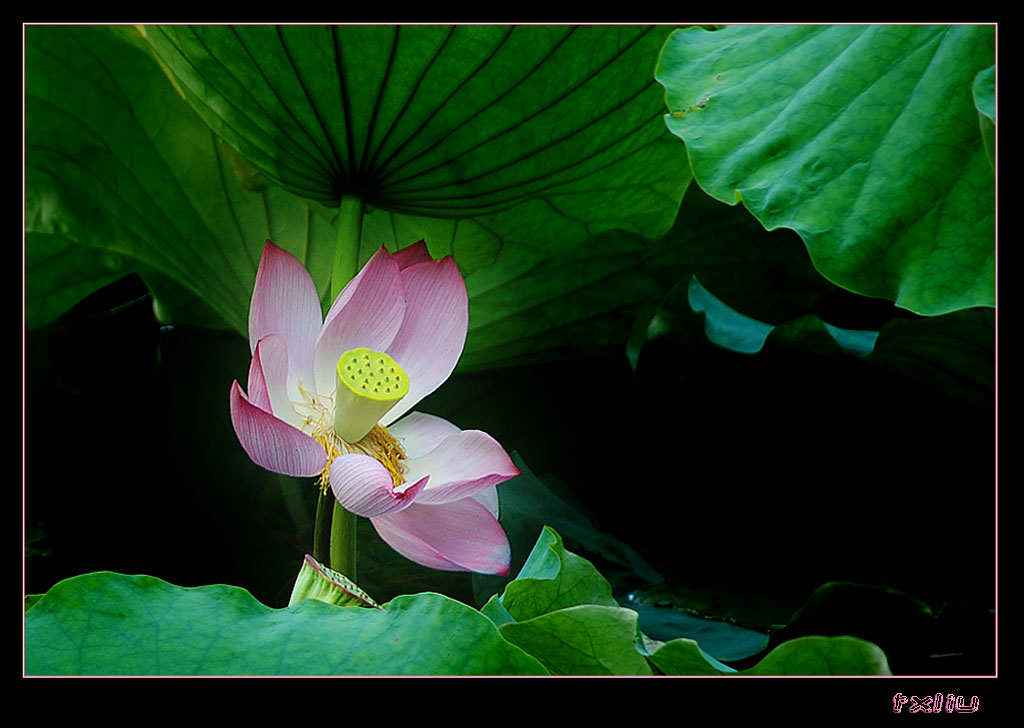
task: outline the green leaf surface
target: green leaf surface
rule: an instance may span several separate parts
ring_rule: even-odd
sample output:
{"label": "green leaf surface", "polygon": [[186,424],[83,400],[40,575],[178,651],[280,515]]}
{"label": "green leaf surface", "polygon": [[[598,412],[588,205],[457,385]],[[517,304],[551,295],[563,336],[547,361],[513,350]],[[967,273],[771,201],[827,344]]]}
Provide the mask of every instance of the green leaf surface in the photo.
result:
{"label": "green leaf surface", "polygon": [[994,65],[976,74],[972,88],[973,98],[978,111],[990,120],[995,123],[996,105],[996,71]]}
{"label": "green leaf surface", "polygon": [[[503,637],[541,661],[554,675],[652,675],[652,666],[666,675],[729,675],[738,672],[714,658],[693,639],[679,638],[663,643],[651,641],[639,632],[637,611],[619,606],[610,596],[610,587],[588,561],[566,550],[557,532],[546,526],[517,578],[506,586],[503,596],[492,598],[482,611],[494,621]],[[889,674],[884,654],[872,644],[850,637],[833,638],[803,637],[780,645],[752,668],[741,672],[752,674]]]}
{"label": "green leaf surface", "polygon": [[701,327],[707,340],[722,348],[741,354],[757,354],[766,347],[795,349],[829,355],[842,353],[862,357],[872,354],[879,335],[878,331],[845,329],[828,323],[815,314],[805,314],[774,326],[746,315],[730,306],[705,287],[695,275],[687,283],[679,285],[668,294],[648,326],[647,337],[651,339],[668,336],[683,338],[694,338]]}
{"label": "green leaf surface", "polygon": [[708,339],[720,346],[741,353],[755,353],[761,349],[773,326],[744,315],[728,306],[701,285],[695,275],[687,287],[687,298],[692,311],[705,316],[705,329]]}
{"label": "green leaf surface", "polygon": [[461,368],[488,368],[543,357],[553,349],[623,342],[646,281],[660,261],[639,237],[618,237],[592,244],[587,239],[614,228],[652,237],[669,229],[690,178],[683,147],[662,125],[663,91],[653,79],[653,64],[669,28],[617,27],[212,27],[187,27],[147,28],[147,39],[199,112],[221,136],[268,175],[296,193],[336,206],[341,194],[361,196],[369,205],[363,231],[364,249],[383,243],[393,250],[423,237],[435,257],[453,253],[467,282],[471,303],[470,329]]}
{"label": "green leaf surface", "polygon": [[[637,583],[657,583],[665,578],[656,571],[633,549],[612,535],[601,530],[561,480],[550,475],[543,478],[537,476],[517,452],[512,452],[512,458],[521,475],[497,486],[502,525],[509,539],[513,556],[511,567],[513,573],[518,573],[532,554],[540,532],[542,540],[547,538],[545,526],[549,526],[562,538],[572,544],[575,551],[599,559],[601,576],[611,584],[614,594],[617,583],[631,589]],[[509,581],[508,577],[474,575],[473,579],[478,603],[484,603],[491,594],[502,591]],[[455,390],[459,385],[457,378],[449,390]],[[466,421],[474,421],[470,415]]]}
{"label": "green leaf surface", "polygon": [[220,585],[185,589],[148,576],[127,576],[106,572],[79,576],[56,584],[25,616],[26,674],[37,675],[462,675],[545,674],[545,669],[535,660],[501,638],[492,622],[475,610],[446,597],[430,593],[398,597],[381,610],[334,606],[311,598],[284,609],[271,609],[259,603],[244,589]]}
{"label": "green leaf surface", "polygon": [[[690,349],[700,346],[701,339],[737,353],[782,356],[798,353],[818,357],[854,357],[868,366],[897,375],[917,387],[930,387],[976,406],[990,407],[995,391],[995,312],[988,308],[974,308],[933,317],[903,317],[886,321],[877,331],[840,328],[812,313],[801,315],[773,326],[737,311],[706,288],[695,277],[686,285],[680,284],[668,294],[652,318],[646,332],[647,341],[672,341]],[[765,299],[760,305],[769,310],[772,303]]]}
{"label": "green leaf surface", "polygon": [[818,675],[891,675],[884,652],[872,643],[853,637],[829,637],[807,636],[785,642],[773,650],[755,666],[739,673],[750,675]]}
{"label": "green leaf surface", "polygon": [[754,667],[737,671],[707,657],[692,639],[673,640],[651,651],[649,659],[663,673],[669,675],[700,675],[823,676],[891,675],[885,655],[878,647],[867,641],[852,637],[829,637],[807,636],[785,642],[769,653]]}
{"label": "green leaf surface", "polygon": [[[27,149],[26,232],[28,322],[33,326],[48,323],[85,294],[127,273],[139,273],[155,293],[162,322],[228,326],[243,333],[260,248],[267,237],[297,254],[327,298],[337,211],[288,193],[217,138],[182,97],[141,40],[103,27],[29,27],[26,61]],[[382,243],[394,250],[423,238],[435,257],[453,253],[466,279],[471,301],[471,328],[461,365],[466,368],[492,367],[544,356],[559,348],[620,345],[651,288],[667,290],[664,247],[652,248],[638,235],[621,235],[592,246],[589,236],[607,228],[663,232],[670,224],[690,178],[683,145],[663,128],[663,92],[653,80],[653,60],[667,31],[623,30],[588,37],[608,56],[594,77],[569,91],[566,101],[512,90],[503,103],[534,101],[546,110],[512,124],[518,145],[525,129],[538,146],[536,163],[549,154],[561,199],[543,184],[506,209],[487,212],[439,209],[426,215],[370,205],[364,222],[362,260]],[[519,78],[516,63],[502,72],[495,59],[486,65],[486,75],[509,73],[505,85],[542,88],[552,69]],[[403,43],[420,33],[433,37],[436,28],[402,29]],[[424,126],[423,134],[435,135],[443,113]],[[576,160],[566,149],[590,150],[597,156]],[[525,173],[529,166],[519,162],[497,175]],[[541,143],[554,135],[564,136],[568,147]],[[580,113],[554,116],[549,111],[571,106]],[[465,111],[476,102],[462,91],[458,96]],[[626,117],[640,125],[620,138]],[[486,131],[469,120],[461,126],[463,144],[469,128]],[[466,151],[480,165],[494,155]],[[547,63],[556,63],[569,47],[559,46]],[[574,33],[567,40],[575,53],[583,49]],[[423,85],[407,89],[422,104]],[[432,99],[451,112],[456,100]],[[614,97],[623,103],[612,111],[604,104]],[[624,76],[635,80],[612,93]],[[551,39],[552,28],[537,36]]]}
{"label": "green leaf surface", "polygon": [[26,303],[28,323],[38,326],[58,316],[81,295],[131,271],[149,279],[166,279],[205,305],[208,314],[200,323],[226,325],[243,332],[260,250],[265,239],[271,237],[302,259],[324,288],[335,234],[327,220],[313,212],[307,202],[275,187],[256,192],[244,188],[232,170],[237,155],[224,147],[176,93],[150,58],[110,29],[92,26],[28,26],[26,32]]}
{"label": "green leaf surface", "polygon": [[479,217],[502,219],[502,212],[516,207],[519,227],[588,234],[619,226],[656,235],[668,228],[688,179],[664,163],[666,149],[675,154],[658,121],[662,93],[652,78],[656,56],[670,28],[631,26],[249,26],[151,26],[144,29],[147,40],[193,105],[216,132],[259,169],[297,194],[335,207],[343,195],[357,196],[375,208],[408,214],[450,218]]}
{"label": "green leaf surface", "polygon": [[545,527],[516,579],[507,585],[503,594],[490,600],[481,611],[497,624],[503,637],[538,659],[551,673],[564,675],[652,675],[649,665],[636,646],[639,637],[637,612],[619,606],[613,597],[610,585],[589,561],[566,550],[559,534],[551,527]]}
{"label": "green leaf surface", "polygon": [[679,283],[696,273],[709,289],[749,316],[776,324],[818,309],[838,292],[848,295],[825,280],[815,270],[799,237],[790,230],[767,231],[744,210],[720,203],[696,188],[685,195],[674,225],[664,236],[649,240],[622,231],[606,233],[565,254],[537,255],[519,247],[505,246],[493,265],[471,272],[466,278],[471,297],[470,331],[461,365],[468,369],[519,363],[557,349],[576,354],[598,345],[621,347],[644,317],[649,321],[655,305]]}
{"label": "green leaf surface", "polygon": [[727,662],[745,659],[762,652],[768,646],[768,636],[765,632],[738,625],[728,619],[715,619],[697,612],[694,605],[684,603],[683,609],[666,603],[648,604],[642,602],[642,595],[631,594],[627,606],[638,613],[640,628],[646,637],[668,643],[680,638],[696,642],[703,654],[713,659]]}
{"label": "green leaf surface", "polygon": [[30,329],[38,328],[54,320],[82,299],[125,275],[129,270],[116,255],[105,255],[103,251],[73,244],[65,235],[29,232],[32,223],[27,223],[25,248],[25,277],[30,305],[25,308],[25,326]]}
{"label": "green leaf surface", "polygon": [[996,312],[989,309],[971,309],[928,319],[900,319],[889,322],[881,329],[874,351],[865,359],[868,363],[903,373],[908,380],[945,392],[961,401],[991,410],[995,399],[996,353]]}
{"label": "green leaf surface", "polygon": [[786,622],[785,626],[772,632],[768,647],[775,648],[788,641],[807,636],[854,636],[868,641],[882,649],[893,667],[909,656],[915,658],[944,652],[939,645],[942,639],[939,624],[929,604],[909,594],[894,588],[880,585],[865,585],[852,582],[829,582],[817,588]]}
{"label": "green leaf surface", "polygon": [[523,621],[504,624],[498,629],[502,636],[539,660],[552,674],[565,675],[651,675],[651,670],[644,656],[636,649],[637,631],[637,614],[631,610],[615,607],[592,605],[582,605],[561,609]]}
{"label": "green leaf surface", "polygon": [[974,80],[972,91],[975,104],[978,110],[981,133],[989,163],[994,171],[996,150],[995,131],[996,97],[996,74],[994,65],[978,73]]}
{"label": "green leaf surface", "polygon": [[678,638],[658,646],[648,654],[648,658],[653,666],[666,675],[708,676],[735,673],[733,669],[714,660],[702,651],[694,639]]}
{"label": "green leaf surface", "polygon": [[501,600],[503,607],[517,621],[527,620],[566,608],[585,605],[594,605],[606,607],[618,607],[609,584],[590,562],[565,549],[560,535],[550,527],[545,527],[534,548],[516,579],[507,585]]}
{"label": "green leaf surface", "polygon": [[401,247],[405,241],[425,238],[434,257],[453,253],[465,278],[470,301],[470,321],[466,345],[459,366],[464,372],[541,361],[553,355],[575,355],[605,346],[622,347],[637,316],[653,297],[668,290],[676,282],[681,257],[677,237],[670,234],[651,241],[624,231],[607,232],[572,247],[565,247],[566,239],[553,234],[549,244],[524,243],[517,230],[504,241],[477,221],[462,219],[457,221],[407,216],[375,210],[367,215],[363,240],[381,241],[390,249]]}
{"label": "green leaf surface", "polygon": [[829,280],[858,294],[886,298],[920,314],[939,314],[971,306],[994,306],[994,189],[992,172],[981,140],[971,88],[976,74],[994,63],[993,26],[732,26],[712,33],[698,28],[676,31],[665,45],[656,74],[667,90],[669,129],[685,141],[697,183],[714,197],[733,205],[739,200],[768,230],[786,226],[800,233],[818,270]]}

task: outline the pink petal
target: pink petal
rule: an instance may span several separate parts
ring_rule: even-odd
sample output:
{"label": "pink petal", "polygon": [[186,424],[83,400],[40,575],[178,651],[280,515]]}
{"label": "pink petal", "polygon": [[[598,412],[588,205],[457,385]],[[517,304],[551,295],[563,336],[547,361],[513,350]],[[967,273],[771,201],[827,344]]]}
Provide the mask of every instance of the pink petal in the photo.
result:
{"label": "pink petal", "polygon": [[272,413],[272,407],[265,375],[260,356],[260,344],[271,337],[281,338],[277,334],[272,334],[258,342],[253,352],[248,375],[247,386],[248,398],[250,403],[265,411]]}
{"label": "pink petal", "polygon": [[392,342],[401,325],[406,308],[404,290],[397,262],[382,247],[371,258],[355,277],[347,284],[330,309],[315,346],[315,367],[317,387],[322,392],[329,392],[335,388],[335,369],[338,359],[348,350],[364,347],[376,351],[385,351]]}
{"label": "pink petal", "polygon": [[314,345],[321,326],[322,314],[316,289],[311,277],[301,263],[290,253],[267,240],[261,257],[249,311],[249,333],[251,349],[255,351],[256,343],[269,334],[278,334],[284,337],[290,359],[290,371],[306,379],[312,376],[311,365]]}
{"label": "pink petal", "polygon": [[432,451],[446,439],[461,432],[457,426],[439,417],[419,412],[412,412],[397,422],[388,427],[388,431],[399,440],[407,458],[411,459],[420,457]]}
{"label": "pink petal", "polygon": [[497,519],[499,515],[499,501],[496,487],[490,487],[473,494],[472,498],[485,506]]}
{"label": "pink petal", "polygon": [[508,540],[500,525],[488,508],[471,498],[442,505],[424,505],[417,502],[404,510],[370,519],[380,537],[396,551],[412,561],[430,568],[451,571],[471,571],[481,573],[505,575],[509,573],[510,551]]}
{"label": "pink petal", "polygon": [[247,389],[249,402],[285,420],[297,425],[301,424],[301,418],[290,405],[287,385],[288,381],[288,356],[284,338],[278,334],[271,334],[264,337],[257,343],[250,366]]}
{"label": "pink petal", "polygon": [[297,428],[250,402],[235,380],[230,391],[230,410],[233,427],[244,450],[256,464],[271,471],[295,477],[309,477],[320,473],[326,461],[326,454],[323,446]]}
{"label": "pink petal", "polygon": [[401,270],[417,263],[432,260],[430,253],[424,240],[421,240],[392,254],[392,255]]}
{"label": "pink petal", "polygon": [[429,504],[449,503],[469,497],[478,492],[514,477],[520,473],[502,447],[492,437],[478,430],[468,430],[448,437],[430,452],[419,457],[405,459],[406,476],[411,482],[429,475],[430,481],[418,498],[418,503]]}
{"label": "pink petal", "polygon": [[405,370],[410,379],[410,391],[402,401],[381,420],[384,425],[393,422],[446,380],[455,367],[462,352],[468,328],[468,300],[465,283],[453,258],[448,256],[442,259],[417,263],[402,270],[401,274],[406,293],[407,309],[401,328],[387,351]]}
{"label": "pink petal", "polygon": [[373,517],[402,510],[410,506],[427,482],[426,478],[407,486],[400,492],[395,489],[391,474],[375,459],[364,454],[352,453],[336,457],[332,463],[329,473],[331,487],[337,500],[347,510],[362,517]]}

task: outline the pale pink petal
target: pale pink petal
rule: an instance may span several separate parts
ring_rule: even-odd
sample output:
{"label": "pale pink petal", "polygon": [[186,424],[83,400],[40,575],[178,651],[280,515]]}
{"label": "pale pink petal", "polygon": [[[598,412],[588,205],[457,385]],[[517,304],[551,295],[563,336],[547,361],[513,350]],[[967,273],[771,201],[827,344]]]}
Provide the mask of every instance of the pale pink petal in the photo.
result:
{"label": "pale pink petal", "polygon": [[510,551],[508,540],[500,525],[488,508],[470,497],[463,500],[441,505],[424,505],[417,502],[404,510],[370,519],[382,539],[396,551],[412,561],[430,568],[451,571],[471,571],[480,573],[505,575],[509,573]]}
{"label": "pale pink petal", "polygon": [[392,254],[392,255],[401,270],[417,263],[432,260],[430,253],[424,240],[421,240]]}
{"label": "pale pink petal", "polygon": [[447,438],[429,453],[416,458],[408,458],[404,461],[407,479],[414,481],[429,475],[430,481],[418,498],[418,502],[426,504],[448,503],[466,498],[488,487],[492,487],[513,477],[520,473],[499,443],[485,433],[477,430],[467,430]]}
{"label": "pale pink petal", "polygon": [[268,334],[278,334],[284,337],[290,359],[290,371],[300,377],[312,377],[312,360],[314,345],[322,323],[322,314],[316,289],[311,277],[301,263],[290,253],[267,240],[260,261],[249,312],[249,332],[251,351],[255,351],[256,344]]}
{"label": "pale pink petal", "polygon": [[249,402],[298,427],[302,424],[303,419],[291,405],[288,389],[288,356],[284,338],[277,334],[269,334],[257,343],[250,367],[247,390]]}
{"label": "pale pink petal", "polygon": [[[353,278],[348,282],[329,308],[327,314],[324,318],[324,325],[328,324],[347,303],[357,289],[360,281],[365,274],[366,269],[371,264],[368,260],[359,270]],[[371,259],[372,260],[383,256],[390,257],[390,254],[382,248],[375,252]]]}
{"label": "pale pink petal", "polygon": [[[265,375],[260,357],[261,345],[257,343],[251,360],[246,389],[250,403],[269,413],[273,411]],[[261,340],[262,343],[271,337],[280,337],[275,334]]]}
{"label": "pale pink petal", "polygon": [[448,256],[442,259],[417,263],[402,270],[401,274],[406,293],[407,309],[401,328],[387,351],[404,369],[410,380],[410,390],[404,399],[381,420],[384,425],[393,422],[446,380],[455,367],[462,352],[468,328],[468,299],[464,281],[453,258]]}
{"label": "pale pink petal", "polygon": [[372,517],[402,510],[410,506],[427,482],[426,477],[417,482],[407,481],[399,492],[395,488],[391,474],[375,459],[364,454],[352,453],[336,457],[332,463],[329,473],[331,488],[337,500],[347,510],[362,517]]}
{"label": "pale pink petal", "polygon": [[249,402],[236,380],[230,391],[230,410],[233,427],[244,450],[256,464],[271,471],[295,477],[309,477],[319,473],[326,462],[326,454],[323,446],[295,427]]}
{"label": "pale pink petal", "polygon": [[419,412],[413,412],[388,427],[388,432],[397,438],[400,442],[407,458],[417,458],[428,453],[436,448],[444,440],[462,431],[457,426],[439,417]]}
{"label": "pale pink petal", "polygon": [[485,506],[493,514],[496,519],[499,515],[499,501],[497,492],[497,488],[492,486],[473,494],[472,498]]}
{"label": "pale pink petal", "polygon": [[382,247],[346,286],[329,311],[315,346],[315,371],[317,387],[322,392],[330,392],[335,386],[335,368],[340,357],[348,350],[362,348],[383,352],[390,346],[400,328],[406,308],[405,294],[397,262]]}

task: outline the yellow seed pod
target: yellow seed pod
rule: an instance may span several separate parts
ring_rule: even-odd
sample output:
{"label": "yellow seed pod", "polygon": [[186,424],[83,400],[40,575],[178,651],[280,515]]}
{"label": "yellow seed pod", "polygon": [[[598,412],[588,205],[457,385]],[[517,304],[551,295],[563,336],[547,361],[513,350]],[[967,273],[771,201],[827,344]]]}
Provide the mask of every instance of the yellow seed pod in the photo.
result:
{"label": "yellow seed pod", "polygon": [[339,360],[337,366],[337,385],[335,419],[335,431],[346,442],[356,442],[363,438],[384,415],[409,392],[409,378],[398,364],[389,355],[364,348],[347,351]]}

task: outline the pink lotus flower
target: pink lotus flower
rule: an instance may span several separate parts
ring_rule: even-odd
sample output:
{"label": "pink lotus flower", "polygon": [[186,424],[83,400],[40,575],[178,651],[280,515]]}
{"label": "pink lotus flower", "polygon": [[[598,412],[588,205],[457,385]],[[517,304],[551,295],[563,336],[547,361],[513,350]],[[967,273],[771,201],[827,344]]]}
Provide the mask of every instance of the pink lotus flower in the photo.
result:
{"label": "pink lotus flower", "polygon": [[369,519],[383,540],[410,560],[435,569],[508,574],[510,557],[508,541],[497,519],[496,485],[520,473],[500,445],[484,431],[462,430],[437,416],[408,411],[449,377],[461,354],[468,328],[468,300],[464,281],[452,257],[432,260],[423,241],[393,254],[381,247],[343,290],[323,319],[315,285],[298,259],[268,240],[263,250],[250,307],[249,332],[252,355],[246,394],[235,380],[230,391],[231,418],[240,443],[254,462],[268,470],[296,477],[320,476],[321,488],[330,488],[344,509]]}

